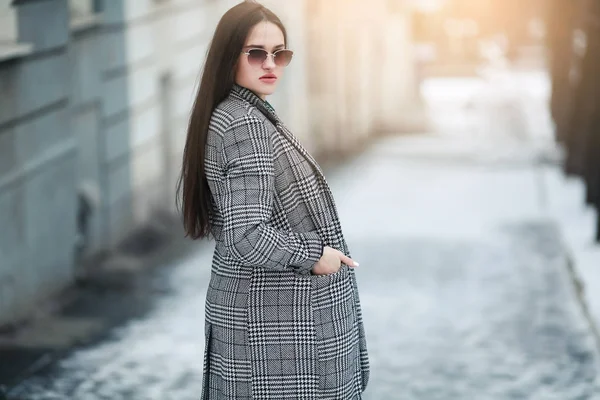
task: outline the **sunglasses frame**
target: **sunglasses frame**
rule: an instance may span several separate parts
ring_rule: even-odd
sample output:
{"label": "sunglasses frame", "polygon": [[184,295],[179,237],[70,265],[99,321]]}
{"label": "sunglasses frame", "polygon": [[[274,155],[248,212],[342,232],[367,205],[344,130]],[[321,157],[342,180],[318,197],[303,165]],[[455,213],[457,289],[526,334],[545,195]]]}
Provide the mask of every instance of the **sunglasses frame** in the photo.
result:
{"label": "sunglasses frame", "polygon": [[[284,48],[276,50],[275,52],[271,53],[261,48],[250,48],[245,51],[241,52],[246,55],[247,55],[248,63],[253,66],[258,66],[262,65],[266,61],[269,56],[273,56],[273,62],[278,66],[282,67],[286,67],[289,63],[285,65],[278,65],[276,59],[277,53],[282,51],[291,52],[290,63],[293,58],[294,53],[292,50]],[[249,61],[249,57],[250,53],[253,50],[259,50],[263,52],[267,55],[261,64],[254,64]]]}

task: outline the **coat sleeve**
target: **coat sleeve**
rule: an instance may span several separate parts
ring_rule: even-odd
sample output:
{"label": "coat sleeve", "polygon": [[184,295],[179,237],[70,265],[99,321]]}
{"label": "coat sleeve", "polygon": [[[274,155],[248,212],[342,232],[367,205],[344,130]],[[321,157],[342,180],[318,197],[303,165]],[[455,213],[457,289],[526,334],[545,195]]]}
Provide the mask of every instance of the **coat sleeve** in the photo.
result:
{"label": "coat sleeve", "polygon": [[274,157],[271,136],[266,124],[255,116],[247,115],[233,122],[222,138],[220,151],[223,164],[223,177],[219,190],[213,196],[224,220],[223,230],[225,246],[234,257],[247,265],[276,269],[290,268],[306,273],[322,256],[324,242],[316,232],[302,233],[287,232],[276,229],[268,223],[273,211],[273,197],[275,193],[274,180]]}

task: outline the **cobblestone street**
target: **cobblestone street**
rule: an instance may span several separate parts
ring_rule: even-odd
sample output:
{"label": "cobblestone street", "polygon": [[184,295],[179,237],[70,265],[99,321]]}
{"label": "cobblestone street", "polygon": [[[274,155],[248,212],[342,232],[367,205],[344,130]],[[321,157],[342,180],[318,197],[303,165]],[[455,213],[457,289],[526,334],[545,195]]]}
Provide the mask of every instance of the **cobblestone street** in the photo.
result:
{"label": "cobblestone street", "polygon": [[[505,85],[474,79],[455,83],[442,80],[425,84],[424,93],[433,118],[432,133],[381,138],[357,157],[326,172],[337,201],[342,224],[353,258],[361,263],[357,271],[372,369],[365,400],[506,400],[510,399],[571,400],[599,399],[597,348],[568,275],[559,232],[544,211],[545,193],[538,169],[549,139],[527,118],[528,112],[536,113],[535,102],[528,102],[527,95],[538,96],[535,75],[529,92],[516,94],[527,106],[515,102],[515,93],[501,89]],[[32,377],[13,390],[15,398],[34,400],[68,399],[73,400],[198,400],[200,395],[203,347],[204,303],[212,253],[204,246],[180,262],[160,269],[152,283],[156,299],[151,313],[120,326],[99,343],[75,351],[49,370]]]}

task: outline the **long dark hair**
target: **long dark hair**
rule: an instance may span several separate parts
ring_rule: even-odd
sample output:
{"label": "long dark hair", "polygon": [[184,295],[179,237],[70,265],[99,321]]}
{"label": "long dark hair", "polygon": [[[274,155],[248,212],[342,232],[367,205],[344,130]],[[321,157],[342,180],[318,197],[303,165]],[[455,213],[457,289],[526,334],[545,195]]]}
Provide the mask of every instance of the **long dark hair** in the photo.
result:
{"label": "long dark hair", "polygon": [[211,194],[205,174],[204,158],[210,119],[215,107],[226,98],[234,84],[237,63],[250,30],[257,24],[263,21],[274,23],[282,30],[287,45],[287,33],[280,19],[271,11],[255,1],[245,1],[230,9],[224,14],[217,26],[206,58],[198,91],[194,102],[189,121],[180,177],[177,184],[177,207],[182,212],[184,228],[187,236],[196,239],[210,236],[209,217],[212,205]]}

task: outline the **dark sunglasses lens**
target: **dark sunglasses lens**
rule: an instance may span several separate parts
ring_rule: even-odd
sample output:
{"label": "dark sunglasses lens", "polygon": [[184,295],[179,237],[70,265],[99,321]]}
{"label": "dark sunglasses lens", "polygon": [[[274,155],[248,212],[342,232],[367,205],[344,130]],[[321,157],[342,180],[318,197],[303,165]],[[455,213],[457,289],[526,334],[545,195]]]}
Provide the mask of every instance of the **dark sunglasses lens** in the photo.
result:
{"label": "dark sunglasses lens", "polygon": [[293,52],[290,50],[281,50],[276,52],[275,53],[275,64],[279,66],[287,66],[291,61],[293,56]]}
{"label": "dark sunglasses lens", "polygon": [[258,49],[252,49],[248,51],[248,60],[250,64],[255,65],[262,65],[266,59],[268,53],[264,50]]}

